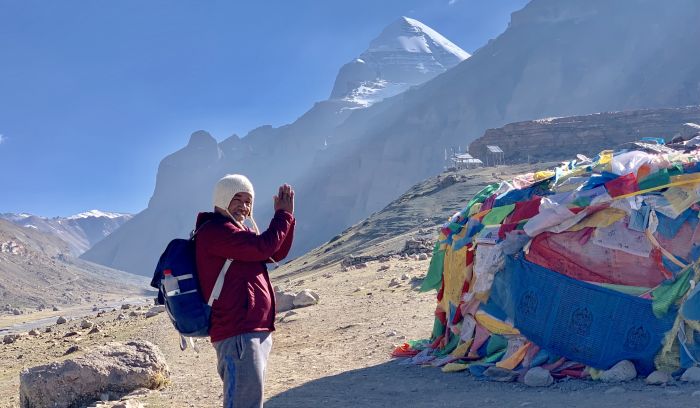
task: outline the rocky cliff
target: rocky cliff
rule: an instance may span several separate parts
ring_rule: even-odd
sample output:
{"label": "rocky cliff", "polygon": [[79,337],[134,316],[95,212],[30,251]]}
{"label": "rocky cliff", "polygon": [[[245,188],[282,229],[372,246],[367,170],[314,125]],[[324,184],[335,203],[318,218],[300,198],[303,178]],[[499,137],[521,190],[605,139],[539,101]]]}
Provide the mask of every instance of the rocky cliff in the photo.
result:
{"label": "rocky cliff", "polygon": [[[623,143],[638,140],[645,137],[662,138],[668,141],[683,131],[686,123],[700,123],[700,106],[690,106],[681,108],[653,109],[603,113],[589,115],[542,119],[512,123],[495,129],[488,129],[484,134],[469,145],[469,153],[485,162],[487,157],[491,156],[487,150],[488,145],[498,146],[503,150],[506,163],[515,163],[572,159],[577,154],[594,155],[605,149],[611,149]],[[683,132],[685,137],[693,136],[691,133]]]}

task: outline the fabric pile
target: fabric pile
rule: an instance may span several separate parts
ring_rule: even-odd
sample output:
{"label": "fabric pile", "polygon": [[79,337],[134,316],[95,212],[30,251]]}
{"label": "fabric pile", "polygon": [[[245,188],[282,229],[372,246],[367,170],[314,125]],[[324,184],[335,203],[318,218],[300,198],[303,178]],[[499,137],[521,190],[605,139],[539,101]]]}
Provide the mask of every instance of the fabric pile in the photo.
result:
{"label": "fabric pile", "polygon": [[434,326],[430,339],[408,342],[394,349],[394,357],[406,357],[408,363],[440,367],[446,372],[467,370],[479,378],[499,368],[522,376],[529,368],[544,367],[555,377],[598,378],[603,371],[624,360],[633,361],[638,374],[647,374],[657,369],[677,374],[700,360],[700,300],[695,284],[700,276],[698,261],[700,254],[700,150],[685,144],[666,146],[662,140],[636,142],[618,151],[608,150],[591,159],[581,155],[555,169],[528,174],[487,186],[442,226],[421,291],[438,290]]}

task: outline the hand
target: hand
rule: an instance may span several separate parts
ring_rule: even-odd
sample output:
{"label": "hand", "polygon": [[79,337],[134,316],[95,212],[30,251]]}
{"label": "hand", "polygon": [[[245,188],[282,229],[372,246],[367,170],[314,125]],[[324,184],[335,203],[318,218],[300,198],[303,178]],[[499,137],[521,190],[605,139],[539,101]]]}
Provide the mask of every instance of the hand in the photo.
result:
{"label": "hand", "polygon": [[279,187],[278,194],[273,197],[275,211],[282,210],[286,211],[293,214],[294,210],[294,197],[295,193],[291,186],[287,184],[285,184]]}

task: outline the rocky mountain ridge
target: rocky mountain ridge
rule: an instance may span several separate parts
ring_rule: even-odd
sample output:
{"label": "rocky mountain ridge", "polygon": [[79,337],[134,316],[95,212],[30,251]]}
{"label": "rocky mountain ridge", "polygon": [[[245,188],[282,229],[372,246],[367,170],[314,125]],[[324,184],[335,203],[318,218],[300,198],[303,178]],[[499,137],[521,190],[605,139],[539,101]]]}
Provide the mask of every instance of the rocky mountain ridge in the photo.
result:
{"label": "rocky mountain ridge", "polygon": [[68,252],[74,256],[78,256],[117,229],[123,224],[132,218],[133,215],[93,210],[66,217],[56,217],[48,218],[25,213],[18,214],[8,213],[0,214],[0,219],[4,219],[22,227],[31,228],[54,235],[67,243],[70,249]]}

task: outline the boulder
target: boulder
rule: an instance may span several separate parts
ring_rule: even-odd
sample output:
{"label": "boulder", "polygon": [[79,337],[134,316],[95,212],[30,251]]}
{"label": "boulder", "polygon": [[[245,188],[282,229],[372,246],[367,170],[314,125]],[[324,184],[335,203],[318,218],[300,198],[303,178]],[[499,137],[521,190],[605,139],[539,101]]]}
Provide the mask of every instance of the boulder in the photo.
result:
{"label": "boulder", "polygon": [[57,319],[56,324],[63,324],[67,323],[67,319],[65,317],[61,316]]}
{"label": "boulder", "polygon": [[83,329],[89,329],[93,327],[94,323],[89,320],[85,319],[84,318],[81,322],[80,327]]}
{"label": "boulder", "polygon": [[700,367],[690,367],[685,371],[681,377],[681,381],[693,383],[697,383],[700,382]]}
{"label": "boulder", "polygon": [[276,292],[275,295],[275,305],[277,313],[284,312],[288,311],[294,308],[295,304],[294,303],[296,296],[293,292]]}
{"label": "boulder", "polygon": [[302,307],[309,306],[317,304],[320,299],[319,295],[309,289],[305,289],[296,295],[293,301],[293,305],[296,307]]}
{"label": "boulder", "polygon": [[495,366],[491,366],[484,371],[484,375],[491,381],[506,382],[511,382],[516,381],[518,377],[518,373],[514,371],[503,368],[500,368]]}
{"label": "boulder", "polygon": [[163,355],[156,345],[146,341],[132,341],[125,344],[119,343],[111,343],[93,350],[83,356],[23,370],[20,375],[20,407],[59,406],[77,406],[99,400],[101,395],[106,392],[125,393],[142,388],[157,389],[165,385],[169,377],[169,369]]}
{"label": "boulder", "polygon": [[623,382],[632,380],[637,377],[637,373],[634,364],[628,360],[624,360],[619,362],[609,369],[602,372],[600,378],[601,381],[606,382]]}
{"label": "boulder", "polygon": [[20,334],[8,334],[3,337],[3,344],[11,344],[16,342],[21,336]]}
{"label": "boulder", "polygon": [[554,380],[549,371],[541,367],[536,367],[529,369],[525,375],[523,380],[526,385],[533,387],[546,387],[551,385],[554,381]]}
{"label": "boulder", "polygon": [[160,305],[152,307],[146,312],[145,317],[148,318],[153,317],[161,313],[165,312],[165,306],[163,305]]}
{"label": "boulder", "polygon": [[662,385],[666,384],[670,382],[672,378],[670,373],[663,371],[656,370],[649,375],[645,380],[645,383],[649,385]]}

